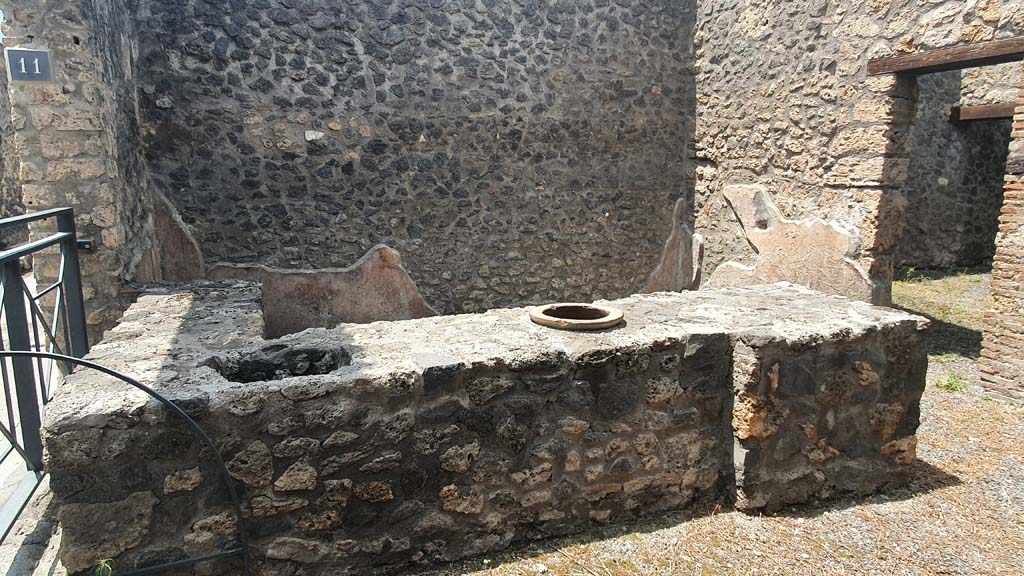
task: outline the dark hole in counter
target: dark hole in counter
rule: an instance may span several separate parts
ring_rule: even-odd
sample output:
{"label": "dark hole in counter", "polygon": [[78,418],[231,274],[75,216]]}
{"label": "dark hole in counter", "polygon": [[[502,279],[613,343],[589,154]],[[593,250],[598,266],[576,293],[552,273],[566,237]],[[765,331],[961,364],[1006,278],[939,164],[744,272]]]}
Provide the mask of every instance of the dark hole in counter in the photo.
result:
{"label": "dark hole in counter", "polygon": [[607,317],[610,313],[606,310],[588,306],[580,305],[567,305],[563,306],[554,306],[545,310],[545,315],[550,317],[569,320],[597,320]]}
{"label": "dark hole in counter", "polygon": [[227,380],[243,383],[276,380],[291,377],[325,374],[351,364],[351,355],[342,347],[291,346],[284,344],[274,344],[257,350],[243,353],[219,360],[212,364]]}

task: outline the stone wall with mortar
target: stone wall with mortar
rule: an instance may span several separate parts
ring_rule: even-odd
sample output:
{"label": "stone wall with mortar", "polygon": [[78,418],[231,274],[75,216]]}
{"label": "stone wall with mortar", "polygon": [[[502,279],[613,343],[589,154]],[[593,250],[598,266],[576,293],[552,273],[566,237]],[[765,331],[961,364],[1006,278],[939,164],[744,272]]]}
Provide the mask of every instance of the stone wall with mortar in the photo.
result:
{"label": "stone wall with mortar", "polygon": [[[153,264],[149,257],[152,240],[151,210],[135,110],[134,33],[127,2],[121,0],[37,1],[11,2],[9,35],[16,37],[23,47],[50,49],[54,80],[50,83],[13,83],[8,87],[18,147],[19,174],[25,209],[32,211],[64,206],[75,207],[79,236],[94,241],[95,250],[81,255],[84,291],[87,301],[87,318],[93,340],[116,322],[128,303],[121,293],[122,283],[133,279],[152,279]],[[42,252],[33,259],[38,284],[47,286],[57,275],[60,255]],[[52,233],[52,222],[32,226],[32,238]]]}
{"label": "stone wall with mortar", "polygon": [[[923,319],[789,285],[636,296],[610,303],[625,311],[626,324],[593,334],[549,330],[531,323],[525,309],[316,329],[265,342],[259,286],[241,282],[159,290],[143,295],[90,357],[152,385],[195,416],[214,438],[240,491],[258,574],[384,573],[402,567],[442,562],[721,498],[747,510],[776,510],[784,505],[842,494],[864,494],[905,479],[912,463],[926,364]],[[187,430],[141,393],[93,372],[74,373],[48,408],[45,432],[51,487],[61,502],[62,559],[71,574],[84,573],[102,557],[123,570],[210,552],[236,539],[238,527],[207,451],[198,448]],[[203,574],[237,574],[237,566],[205,567]]]}
{"label": "stone wall with mortar", "polygon": [[[1024,104],[1015,110],[1013,129],[1004,188],[1004,202],[999,219],[999,232],[996,239],[996,253],[993,261],[992,284],[994,307],[985,314],[985,331],[980,362],[982,385],[995,393],[1018,400],[1024,400],[1024,356],[1020,353],[1024,346]],[[1021,67],[1020,99],[1024,103],[1024,66]]]}
{"label": "stone wall with mortar", "polygon": [[690,150],[694,121],[692,45],[695,0],[472,1],[444,0],[391,2],[148,0],[138,3],[141,105],[150,171],[196,236],[207,262],[253,263],[282,268],[348,267],[377,243],[397,249],[427,302],[441,313],[479,311],[501,305],[620,296],[640,291],[656,267],[673,226],[672,211],[678,198],[689,203],[693,168]]}
{"label": "stone wall with mortar", "polygon": [[696,229],[707,238],[707,268],[713,270],[726,259],[751,264],[755,256],[729,204],[721,194],[724,185],[757,183],[766,186],[785,217],[796,220],[818,218],[837,221],[858,236],[850,254],[878,285],[874,299],[884,301],[907,204],[907,183],[912,164],[912,124],[917,98],[915,82],[888,77],[866,78],[868,59],[1015,35],[1024,34],[1024,10],[1018,2],[991,0],[871,0],[863,2],[824,0],[785,2],[770,0],[732,0],[701,3],[695,38],[698,66]]}

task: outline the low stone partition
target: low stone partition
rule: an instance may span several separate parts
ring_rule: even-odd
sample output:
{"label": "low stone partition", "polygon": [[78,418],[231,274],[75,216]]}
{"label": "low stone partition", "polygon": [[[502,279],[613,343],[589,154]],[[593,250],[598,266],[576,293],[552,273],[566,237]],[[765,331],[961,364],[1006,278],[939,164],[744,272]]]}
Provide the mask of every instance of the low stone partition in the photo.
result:
{"label": "low stone partition", "polygon": [[[866,493],[903,480],[912,462],[926,367],[923,318],[786,285],[636,296],[609,303],[625,311],[625,324],[597,333],[564,332],[533,325],[524,309],[307,330],[278,340],[264,341],[260,286],[240,281],[156,290],[143,294],[91,355],[94,360],[138,378],[185,407],[216,440],[243,498],[244,527],[259,574],[331,575],[376,573],[471,556],[538,539],[723,499],[747,510],[770,510],[837,494]],[[71,375],[47,411],[45,437],[52,488],[61,503],[62,559],[71,574],[83,573],[106,557],[122,570],[214,552],[238,540],[238,525],[218,469],[185,427],[145,395],[98,373],[82,370]],[[204,567],[202,574],[238,574],[238,564],[224,561]]]}

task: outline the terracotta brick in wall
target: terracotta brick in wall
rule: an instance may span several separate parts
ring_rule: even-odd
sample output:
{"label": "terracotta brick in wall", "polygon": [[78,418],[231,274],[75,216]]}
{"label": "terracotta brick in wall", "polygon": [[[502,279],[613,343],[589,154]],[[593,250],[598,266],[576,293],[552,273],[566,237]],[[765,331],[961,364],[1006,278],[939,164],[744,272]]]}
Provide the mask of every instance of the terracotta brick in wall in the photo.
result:
{"label": "terracotta brick in wall", "polygon": [[[983,385],[995,393],[1024,401],[1024,106],[1016,108],[1004,192],[1004,203],[1001,210],[992,275],[993,309],[986,313],[982,356],[980,363]],[[1020,96],[1024,100],[1024,85]]]}

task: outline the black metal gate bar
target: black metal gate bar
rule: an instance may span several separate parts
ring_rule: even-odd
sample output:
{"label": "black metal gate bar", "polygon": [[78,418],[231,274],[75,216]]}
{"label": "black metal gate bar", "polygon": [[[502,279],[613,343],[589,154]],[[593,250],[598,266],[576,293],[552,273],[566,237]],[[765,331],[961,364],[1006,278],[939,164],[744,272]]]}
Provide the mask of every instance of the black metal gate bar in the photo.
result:
{"label": "black metal gate bar", "polygon": [[78,358],[84,357],[88,352],[89,346],[80,268],[76,227],[73,211],[69,209],[64,209],[57,212],[56,216],[59,233],[65,235],[61,241],[61,253],[62,259],[59,278],[57,284],[62,286],[60,291],[64,301],[65,311],[64,320],[73,328],[67,331],[70,346],[69,355]]}
{"label": "black metal gate bar", "polygon": [[222,456],[215,443],[196,421],[172,401],[134,379],[119,372],[91,361],[55,353],[28,351],[0,351],[0,358],[24,359],[30,362],[32,358],[45,358],[95,370],[113,377],[145,393],[158,401],[173,414],[186,423],[190,430],[211,452],[219,473],[227,488],[236,517],[238,529],[238,545],[214,554],[189,558],[158,565],[150,566],[126,572],[116,572],[117,576],[139,576],[156,573],[218,559],[239,556],[243,562],[243,573],[247,576],[251,573],[246,533],[243,523],[244,519],[238,492],[228,472]]}
{"label": "black metal gate bar", "polygon": [[[57,224],[55,233],[0,252],[0,313],[3,317],[0,351],[58,352],[81,358],[89,351],[74,214],[71,208],[58,208],[0,220],[0,229],[25,226],[34,222],[51,219]],[[17,481],[15,491],[0,504],[0,543],[4,540],[44,475],[41,424],[43,407],[50,399],[55,380],[70,371],[71,364],[59,363],[44,365],[43,357],[0,356],[0,374],[4,392],[2,409],[6,411],[0,422],[0,434],[10,445],[5,458],[18,458],[24,462],[25,471]],[[23,280],[20,262],[23,258],[55,246],[60,250],[60,267],[56,282],[35,294]],[[42,307],[52,297],[53,309],[44,311]]]}
{"label": "black metal gate bar", "polygon": [[[17,419],[20,423],[22,447],[30,470],[43,471],[43,448],[40,434],[41,422],[40,408],[36,392],[36,380],[31,357],[18,356],[11,359],[17,404]],[[19,256],[2,262],[3,268],[3,298],[7,319],[7,339],[10,350],[32,351],[33,344],[30,337],[25,307],[24,293],[25,289],[21,275]],[[12,413],[11,420],[15,419]]]}
{"label": "black metal gate bar", "polygon": [[[20,479],[13,495],[0,504],[0,543],[5,538],[44,476],[41,430],[42,410],[51,397],[53,386],[48,380],[56,368],[60,377],[79,366],[105,373],[146,393],[187,424],[191,431],[212,453],[220,474],[227,486],[239,527],[238,541],[218,553],[120,572],[117,576],[142,576],[224,558],[240,557],[246,575],[251,573],[249,556],[239,496],[216,446],[202,428],[178,406],[138,381],[83,358],[89,349],[74,216],[71,208],[60,208],[0,220],[0,229],[52,218],[56,220],[57,232],[46,237],[0,252],[0,313],[4,320],[0,340],[0,372],[4,389],[5,422],[0,418],[0,434],[11,443],[4,457],[24,460],[26,470]],[[59,246],[61,260],[58,278],[55,283],[35,293],[26,286],[21,273],[21,259],[53,246]],[[53,293],[54,305],[49,319],[41,308],[40,301]],[[7,367],[8,359],[12,369],[9,375]],[[44,367],[43,359],[52,363]]]}

